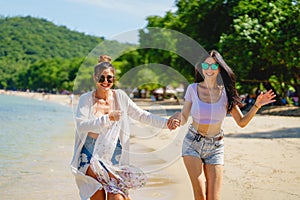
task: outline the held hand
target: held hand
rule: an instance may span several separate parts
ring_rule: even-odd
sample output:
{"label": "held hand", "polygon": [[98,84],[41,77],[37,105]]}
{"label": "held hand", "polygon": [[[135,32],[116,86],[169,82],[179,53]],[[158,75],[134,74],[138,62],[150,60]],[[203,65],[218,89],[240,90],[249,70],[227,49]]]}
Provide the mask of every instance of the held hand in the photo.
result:
{"label": "held hand", "polygon": [[257,98],[255,104],[257,106],[260,108],[260,107],[276,101],[274,98],[276,97],[276,96],[272,90],[270,90],[264,93],[262,91],[259,96]]}
{"label": "held hand", "polygon": [[114,111],[111,111],[109,114],[109,119],[112,121],[119,121],[121,117],[122,113],[122,111],[118,110]]}
{"label": "held hand", "polygon": [[181,114],[180,112],[176,112],[175,114],[170,117],[167,123],[168,128],[171,130],[173,130],[180,126],[181,122]]}
{"label": "held hand", "polygon": [[176,119],[172,119],[170,117],[167,123],[167,127],[171,130],[173,130],[180,126],[180,121]]}

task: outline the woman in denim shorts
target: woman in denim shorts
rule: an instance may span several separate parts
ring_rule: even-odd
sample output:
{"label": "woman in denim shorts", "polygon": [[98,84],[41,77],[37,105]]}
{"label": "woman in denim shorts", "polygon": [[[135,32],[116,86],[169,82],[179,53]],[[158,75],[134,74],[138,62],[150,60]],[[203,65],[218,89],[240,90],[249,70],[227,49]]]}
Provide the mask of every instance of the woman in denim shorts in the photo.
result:
{"label": "woman in denim shorts", "polygon": [[140,168],[136,167],[129,159],[130,129],[130,118],[155,127],[173,130],[176,126],[173,125],[175,120],[179,125],[179,120],[173,119],[168,120],[165,118],[152,114],[140,108],[129,98],[125,92],[120,89],[113,89],[115,77],[115,69],[111,63],[109,56],[103,55],[98,63],[94,68],[94,78],[96,89],[82,94],[79,99],[75,115],[76,129],[74,153],[71,163],[71,170],[75,177],[76,182],[82,200],[110,200],[114,199],[123,200],[129,200],[129,189],[136,189],[144,186],[147,180],[147,178]]}
{"label": "woman in denim shorts", "polygon": [[270,90],[265,93],[261,93],[257,98],[253,107],[244,116],[239,107],[241,103],[235,85],[235,76],[232,70],[226,63],[217,51],[212,50],[202,63],[197,64],[195,72],[195,83],[190,84],[187,89],[185,96],[185,100],[182,111],[174,114],[171,118],[181,120],[182,125],[186,123],[190,114],[193,120],[184,139],[182,147],[182,156],[192,184],[195,200],[205,199],[216,200],[220,199],[224,159],[224,134],[222,129],[224,119],[227,114],[231,114],[237,124],[241,127],[245,127],[254,116],[260,107],[274,101],[275,94]]}

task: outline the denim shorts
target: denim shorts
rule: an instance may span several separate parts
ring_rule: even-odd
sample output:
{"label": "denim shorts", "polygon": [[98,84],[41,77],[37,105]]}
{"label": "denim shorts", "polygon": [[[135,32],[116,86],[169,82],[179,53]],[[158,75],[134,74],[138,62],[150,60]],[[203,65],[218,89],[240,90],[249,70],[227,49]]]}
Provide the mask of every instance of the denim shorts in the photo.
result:
{"label": "denim shorts", "polygon": [[[88,135],[86,139],[80,154],[79,159],[79,163],[78,170],[83,171],[81,172],[86,173],[87,168],[89,167],[90,161],[91,160],[94,149],[94,144],[95,146],[96,139],[93,138],[89,136]],[[115,165],[119,163],[119,158],[121,154],[122,150],[122,147],[120,143],[120,142],[119,138],[113,155],[111,161],[113,165]],[[103,167],[108,171],[104,165]],[[102,163],[100,160],[99,162],[102,164]]]}
{"label": "denim shorts", "polygon": [[[206,138],[203,137],[199,139],[199,134],[194,134],[198,132],[191,125],[184,139],[182,147],[182,156],[192,156],[200,158],[204,164],[213,164],[218,165],[216,164],[224,165],[224,139],[217,140]],[[217,136],[223,136],[223,132],[222,132]]]}

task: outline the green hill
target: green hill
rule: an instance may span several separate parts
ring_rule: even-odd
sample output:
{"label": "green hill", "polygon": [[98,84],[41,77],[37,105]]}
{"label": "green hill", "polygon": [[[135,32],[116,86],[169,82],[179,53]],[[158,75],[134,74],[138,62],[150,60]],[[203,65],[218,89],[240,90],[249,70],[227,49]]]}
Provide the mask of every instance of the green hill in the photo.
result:
{"label": "green hill", "polygon": [[71,58],[85,56],[97,44],[104,40],[102,38],[86,35],[85,34],[70,30],[64,26],[58,26],[44,19],[35,18],[29,16],[25,17],[0,18],[0,56],[2,60],[3,57],[18,61],[21,60],[26,60],[35,61],[44,58],[55,58],[53,57]]}
{"label": "green hill", "polygon": [[[0,17],[0,89],[31,89],[36,90],[42,86],[44,90],[46,85],[50,86],[45,90],[52,90],[54,86],[57,89],[63,85],[71,87],[72,83],[66,83],[66,81],[73,81],[79,66],[86,56],[100,43],[104,41],[108,44],[106,50],[113,47],[130,46],[129,44],[122,44],[116,41],[105,41],[103,37],[97,37],[71,30],[64,26],[58,26],[44,19],[36,18],[28,16],[22,17]],[[43,86],[37,85],[43,78],[36,76],[42,76],[42,73],[54,78],[43,83]],[[57,72],[62,71],[70,73],[64,76],[63,81],[53,80],[63,76]],[[53,86],[47,82],[57,82]],[[52,68],[47,70],[41,68]]]}

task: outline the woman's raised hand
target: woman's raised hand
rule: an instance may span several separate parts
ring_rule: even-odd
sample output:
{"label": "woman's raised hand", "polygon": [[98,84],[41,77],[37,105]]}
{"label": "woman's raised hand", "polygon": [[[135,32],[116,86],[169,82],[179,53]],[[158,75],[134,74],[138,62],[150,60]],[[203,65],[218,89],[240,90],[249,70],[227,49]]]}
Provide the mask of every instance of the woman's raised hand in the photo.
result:
{"label": "woman's raised hand", "polygon": [[264,93],[262,91],[258,96],[256,100],[255,105],[260,108],[260,107],[276,101],[274,98],[276,97],[275,93],[271,90],[268,91]]}
{"label": "woman's raised hand", "polygon": [[109,117],[110,121],[119,121],[121,117],[122,113],[122,111],[118,110],[113,110],[115,111],[111,111],[109,114]]}

